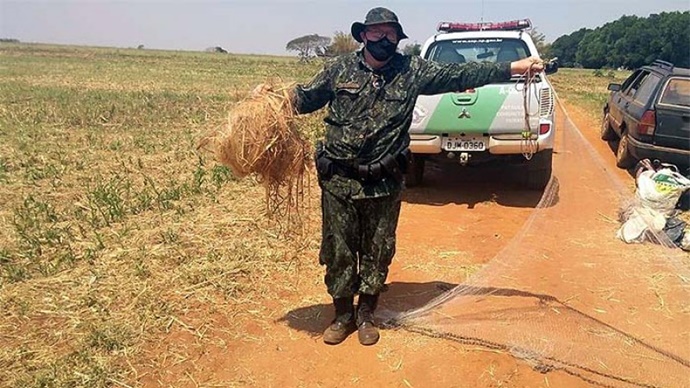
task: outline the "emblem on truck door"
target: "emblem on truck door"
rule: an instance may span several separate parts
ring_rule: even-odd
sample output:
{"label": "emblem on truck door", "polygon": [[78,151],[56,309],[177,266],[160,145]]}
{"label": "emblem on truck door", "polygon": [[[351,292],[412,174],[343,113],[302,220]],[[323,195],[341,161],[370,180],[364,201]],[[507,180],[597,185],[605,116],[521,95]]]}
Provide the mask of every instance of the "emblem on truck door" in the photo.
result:
{"label": "emblem on truck door", "polygon": [[468,112],[466,108],[463,108],[458,118],[462,119],[463,118],[471,118],[471,116],[469,112]]}

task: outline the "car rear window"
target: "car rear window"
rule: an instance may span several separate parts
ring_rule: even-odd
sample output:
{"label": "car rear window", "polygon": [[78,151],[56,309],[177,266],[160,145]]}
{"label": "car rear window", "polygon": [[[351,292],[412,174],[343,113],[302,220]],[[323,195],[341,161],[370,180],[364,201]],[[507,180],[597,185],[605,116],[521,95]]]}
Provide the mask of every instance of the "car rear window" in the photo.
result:
{"label": "car rear window", "polygon": [[671,78],[664,89],[660,102],[663,104],[676,105],[690,107],[690,79],[676,78]]}
{"label": "car rear window", "polygon": [[439,62],[448,63],[483,62],[510,62],[525,58],[531,55],[525,42],[519,39],[505,38],[486,38],[484,39],[461,39],[438,41],[427,51],[426,59]]}

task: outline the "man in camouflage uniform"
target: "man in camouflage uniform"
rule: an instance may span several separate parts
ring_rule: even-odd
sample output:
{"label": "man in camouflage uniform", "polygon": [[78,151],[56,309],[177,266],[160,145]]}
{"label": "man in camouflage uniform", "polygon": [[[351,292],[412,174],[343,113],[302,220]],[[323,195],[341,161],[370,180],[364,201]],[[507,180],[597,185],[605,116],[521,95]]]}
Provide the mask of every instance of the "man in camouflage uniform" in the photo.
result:
{"label": "man in camouflage uniform", "polygon": [[[353,23],[351,30],[353,37],[365,46],[361,51],[339,57],[326,65],[309,84],[297,86],[294,91],[294,101],[297,113],[309,113],[328,105],[325,140],[317,146],[317,166],[322,194],[322,240],[319,263],[326,266],[325,283],[334,303],[336,318],[324,332],[323,341],[329,344],[338,344],[357,329],[361,344],[372,345],[378,341],[379,333],[374,323],[373,314],[395,252],[396,234],[403,187],[402,173],[405,168],[410,126],[417,96],[465,90],[494,82],[508,81],[512,74],[521,74],[531,69],[539,71],[544,68],[534,57],[511,63],[487,63],[445,64],[430,62],[416,56],[405,56],[395,52],[400,39],[407,38],[395,14],[386,8],[374,8],[368,12],[364,23]],[[356,313],[353,304],[356,293],[359,297]]]}

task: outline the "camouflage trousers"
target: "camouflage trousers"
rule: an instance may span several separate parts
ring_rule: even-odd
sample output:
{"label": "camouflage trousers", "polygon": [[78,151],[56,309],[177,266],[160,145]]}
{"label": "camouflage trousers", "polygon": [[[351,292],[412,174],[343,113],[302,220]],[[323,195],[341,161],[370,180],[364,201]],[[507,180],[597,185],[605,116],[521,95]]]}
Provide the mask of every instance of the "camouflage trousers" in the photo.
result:
{"label": "camouflage trousers", "polygon": [[329,293],[333,298],[349,297],[358,294],[376,295],[380,293],[386,281],[389,266],[395,253],[396,231],[400,210],[401,192],[396,192],[391,195],[375,198],[352,199],[346,196],[340,196],[326,190],[322,190],[322,240],[320,254],[320,263],[326,266],[325,282]]}

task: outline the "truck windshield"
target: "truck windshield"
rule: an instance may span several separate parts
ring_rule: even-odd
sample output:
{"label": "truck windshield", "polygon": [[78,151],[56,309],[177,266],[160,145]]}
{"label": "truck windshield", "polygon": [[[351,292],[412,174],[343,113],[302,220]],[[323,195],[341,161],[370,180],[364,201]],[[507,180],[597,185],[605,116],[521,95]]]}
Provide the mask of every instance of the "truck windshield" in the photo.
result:
{"label": "truck windshield", "polygon": [[672,78],[667,84],[663,92],[660,103],[665,104],[683,106],[690,107],[690,79],[676,78]]}
{"label": "truck windshield", "polygon": [[531,55],[525,42],[519,39],[505,38],[476,38],[474,39],[461,39],[437,41],[427,52],[426,59],[439,62],[448,63],[482,62],[486,61],[491,62],[510,62],[525,58]]}

